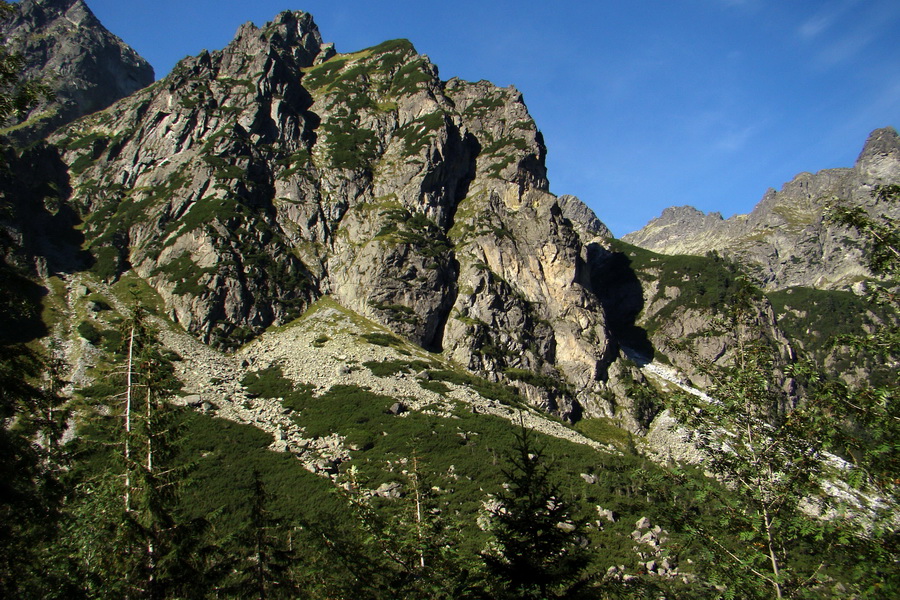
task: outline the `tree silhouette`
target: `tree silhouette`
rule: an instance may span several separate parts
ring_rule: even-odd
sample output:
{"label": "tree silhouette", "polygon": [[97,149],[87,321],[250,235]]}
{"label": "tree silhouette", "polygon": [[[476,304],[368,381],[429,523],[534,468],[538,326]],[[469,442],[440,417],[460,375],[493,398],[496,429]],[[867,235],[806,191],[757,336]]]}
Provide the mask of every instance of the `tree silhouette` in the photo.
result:
{"label": "tree silhouette", "polygon": [[536,444],[532,434],[523,424],[515,436],[514,448],[508,458],[508,466],[502,471],[508,483],[497,496],[497,506],[491,510],[491,531],[493,538],[491,548],[482,555],[492,580],[494,597],[525,599],[570,598],[588,583],[584,573],[589,559],[578,534],[578,527],[556,484],[551,480],[551,468],[544,460],[542,449]]}

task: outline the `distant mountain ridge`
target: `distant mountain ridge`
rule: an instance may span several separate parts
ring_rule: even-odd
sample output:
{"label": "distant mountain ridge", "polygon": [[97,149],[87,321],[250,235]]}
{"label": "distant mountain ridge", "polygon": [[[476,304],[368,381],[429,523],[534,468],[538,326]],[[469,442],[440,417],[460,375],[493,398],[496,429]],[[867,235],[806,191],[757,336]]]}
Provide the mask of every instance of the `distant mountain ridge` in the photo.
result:
{"label": "distant mountain ridge", "polygon": [[829,225],[824,219],[826,206],[832,201],[862,207],[869,213],[900,217],[900,207],[877,201],[872,194],[877,186],[900,183],[900,138],[892,127],[872,131],[854,167],[799,174],[779,191],[770,189],[751,213],[723,219],[719,213],[706,214],[689,206],[669,208],[639,231],[623,236],[623,240],[646,249],[666,254],[685,254],[703,256],[711,250],[738,260],[761,285],[768,289],[784,289],[794,285],[830,289],[844,289],[871,276],[862,263],[856,234],[844,228]]}

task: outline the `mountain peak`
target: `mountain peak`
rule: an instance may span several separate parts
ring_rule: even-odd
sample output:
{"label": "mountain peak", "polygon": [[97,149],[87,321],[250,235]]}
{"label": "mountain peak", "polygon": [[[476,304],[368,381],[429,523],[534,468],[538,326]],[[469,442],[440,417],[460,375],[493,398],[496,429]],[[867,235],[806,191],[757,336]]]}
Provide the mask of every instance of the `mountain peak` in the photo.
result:
{"label": "mountain peak", "polygon": [[154,74],[152,67],[132,49],[105,28],[82,0],[21,0],[8,20],[0,25],[0,36],[8,52],[21,54],[26,59],[22,75],[24,80],[41,79],[50,86],[56,98],[38,103],[22,120],[2,133],[22,145],[45,136],[58,127],[86,114],[98,111],[153,82]]}
{"label": "mountain peak", "polygon": [[874,130],[868,138],[854,168],[828,169],[815,173],[801,173],[777,191],[771,188],[750,214],[735,216],[725,220],[715,213],[706,215],[689,207],[666,208],[662,215],[637,232],[623,236],[625,241],[659,253],[703,255],[712,249],[735,258],[749,267],[760,284],[772,289],[782,289],[797,285],[840,289],[870,275],[861,265],[859,254],[847,243],[848,231],[828,225],[822,218],[826,203],[835,199],[852,206],[871,206],[871,190],[878,185],[896,183],[900,178],[900,138],[892,127]]}
{"label": "mountain peak", "polygon": [[883,179],[896,172],[897,168],[900,163],[900,137],[895,129],[891,127],[874,130],[869,136],[856,162],[856,168],[861,172],[876,178]]}
{"label": "mountain peak", "polygon": [[250,21],[240,26],[233,40],[226,51],[255,54],[273,46],[289,52],[301,68],[313,65],[322,53],[325,59],[333,54],[332,44],[324,44],[317,26],[311,14],[301,11],[284,11],[262,27],[258,27]]}
{"label": "mountain peak", "polygon": [[18,14],[16,18],[20,20],[31,22],[37,25],[45,25],[65,14],[71,22],[80,25],[86,21],[91,24],[99,22],[88,6],[81,0],[19,0],[17,8]]}

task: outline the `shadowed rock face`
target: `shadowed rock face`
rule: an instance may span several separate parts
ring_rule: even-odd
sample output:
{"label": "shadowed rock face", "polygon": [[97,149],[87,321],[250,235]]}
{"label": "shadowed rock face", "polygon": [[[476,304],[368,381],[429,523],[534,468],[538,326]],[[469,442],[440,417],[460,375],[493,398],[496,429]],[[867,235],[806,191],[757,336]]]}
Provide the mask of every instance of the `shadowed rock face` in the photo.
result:
{"label": "shadowed rock face", "polygon": [[876,186],[900,183],[900,138],[893,128],[875,130],[870,136],[853,168],[823,170],[815,174],[801,173],[779,191],[769,190],[750,214],[735,216],[725,221],[717,212],[707,215],[691,207],[670,208],[642,229],[622,237],[625,241],[659,253],[704,255],[713,250],[737,260],[747,268],[759,283],[770,289],[782,289],[797,285],[833,289],[845,288],[870,275],[864,267],[858,247],[858,235],[844,228],[831,226],[824,219],[826,204],[833,201],[860,207],[870,213],[899,217],[900,207],[876,200],[872,193]]}
{"label": "shadowed rock face", "polygon": [[25,58],[24,79],[42,79],[55,94],[55,99],[42,101],[5,134],[18,144],[26,144],[45,136],[58,127],[85,115],[103,109],[154,81],[154,72],[149,64],[116,36],[107,31],[82,0],[22,0],[15,5],[14,15],[0,26],[0,36],[7,51],[20,54]]}
{"label": "shadowed rock face", "polygon": [[[67,165],[71,190],[62,201],[77,208],[96,272],[111,279],[130,269],[148,281],[163,298],[169,316],[204,342],[228,348],[299,315],[311,301],[327,293],[348,308],[383,323],[423,347],[440,352],[469,369],[497,380],[517,368],[516,384],[533,404],[563,415],[609,412],[599,400],[615,350],[600,303],[590,287],[585,243],[609,232],[576,198],[560,203],[548,191],[543,140],[516,89],[438,78],[437,68],[403,39],[351,54],[338,54],[322,38],[310,14],[287,11],[261,28],[246,23],[226,49],[183,60],[167,78],[49,137]],[[521,377],[522,370],[541,377]]]}

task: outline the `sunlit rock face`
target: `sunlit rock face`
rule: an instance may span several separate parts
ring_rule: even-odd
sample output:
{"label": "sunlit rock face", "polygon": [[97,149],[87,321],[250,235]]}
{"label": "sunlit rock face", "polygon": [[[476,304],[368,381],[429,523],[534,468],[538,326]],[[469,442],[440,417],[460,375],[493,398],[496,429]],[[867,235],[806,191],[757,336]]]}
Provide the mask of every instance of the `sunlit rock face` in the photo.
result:
{"label": "sunlit rock face", "polygon": [[313,299],[328,294],[348,308],[380,322],[427,349],[443,353],[466,368],[495,379],[511,380],[533,404],[565,416],[610,410],[600,399],[615,352],[601,304],[587,283],[585,241],[610,234],[577,198],[560,202],[548,191],[543,140],[517,89],[439,78],[437,68],[403,39],[350,54],[340,54],[323,41],[310,14],[287,11],[263,27],[245,24],[225,49],[182,60],[169,76],[106,109],[57,132],[50,138],[67,170],[71,192],[66,199],[84,218],[83,232],[97,272],[111,279],[130,269],[150,283],[163,299],[168,316],[206,343],[232,349],[271,326],[296,318]]}
{"label": "sunlit rock face", "polygon": [[667,254],[691,254],[701,256],[713,250],[738,260],[760,284],[769,289],[783,289],[795,286],[805,286],[829,289],[844,289],[871,275],[865,268],[859,246],[860,237],[856,232],[829,224],[825,218],[826,206],[835,202],[858,207],[873,215],[900,217],[900,206],[879,199],[873,193],[877,187],[900,183],[900,138],[893,128],[873,131],[853,167],[799,174],[779,191],[770,189],[751,213],[724,219],[716,213],[707,215],[690,207],[669,208],[641,230],[624,236],[623,240],[650,250]]}

